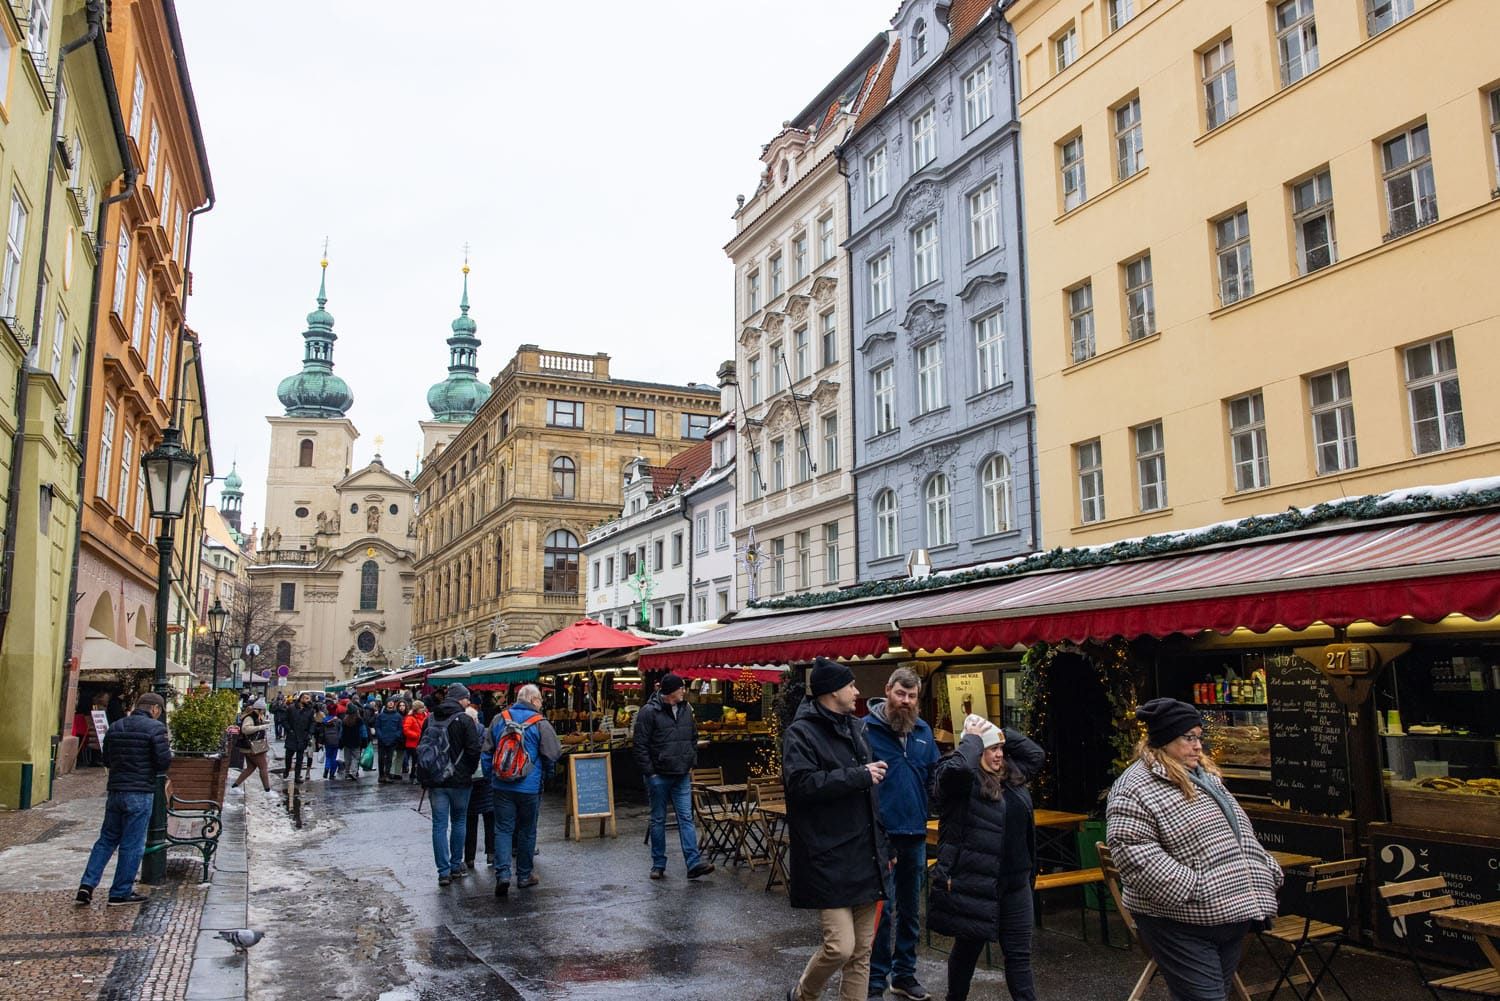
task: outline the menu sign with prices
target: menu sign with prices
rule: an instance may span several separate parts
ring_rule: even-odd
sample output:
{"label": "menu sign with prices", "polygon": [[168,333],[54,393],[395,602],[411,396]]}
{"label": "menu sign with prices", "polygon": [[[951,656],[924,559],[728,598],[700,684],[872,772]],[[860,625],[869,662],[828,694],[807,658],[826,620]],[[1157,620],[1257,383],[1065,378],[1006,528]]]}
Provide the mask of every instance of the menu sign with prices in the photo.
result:
{"label": "menu sign with prices", "polygon": [[1348,751],[1347,710],[1336,700],[1322,671],[1299,656],[1289,654],[1267,658],[1268,721],[1271,759],[1271,799],[1289,810],[1334,817],[1351,815],[1352,805]]}

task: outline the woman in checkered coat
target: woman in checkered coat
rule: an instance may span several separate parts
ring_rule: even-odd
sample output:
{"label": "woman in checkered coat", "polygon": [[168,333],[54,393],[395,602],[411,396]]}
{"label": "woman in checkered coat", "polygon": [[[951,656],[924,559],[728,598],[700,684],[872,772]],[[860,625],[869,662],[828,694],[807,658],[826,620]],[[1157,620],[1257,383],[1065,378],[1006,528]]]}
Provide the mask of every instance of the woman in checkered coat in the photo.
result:
{"label": "woman in checkered coat", "polygon": [[1276,890],[1283,878],[1279,867],[1257,840],[1247,815],[1225,788],[1213,759],[1202,753],[1202,717],[1194,707],[1174,699],[1155,699],[1138,707],[1136,715],[1149,731],[1138,747],[1138,757],[1114,783],[1107,802],[1108,842],[1120,872],[1125,906],[1137,919],[1140,936],[1161,970],[1175,1001],[1223,1001],[1230,997],[1246,934],[1264,926],[1277,912]]}

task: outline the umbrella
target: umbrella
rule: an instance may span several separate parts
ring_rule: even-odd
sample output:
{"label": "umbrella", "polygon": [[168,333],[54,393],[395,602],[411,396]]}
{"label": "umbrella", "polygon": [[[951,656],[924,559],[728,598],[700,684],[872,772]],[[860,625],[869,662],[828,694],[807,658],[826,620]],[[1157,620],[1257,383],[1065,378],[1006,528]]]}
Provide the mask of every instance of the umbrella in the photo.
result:
{"label": "umbrella", "polygon": [[526,650],[526,657],[537,657],[574,650],[623,650],[653,645],[653,641],[615,629],[595,620],[584,618],[562,629]]}

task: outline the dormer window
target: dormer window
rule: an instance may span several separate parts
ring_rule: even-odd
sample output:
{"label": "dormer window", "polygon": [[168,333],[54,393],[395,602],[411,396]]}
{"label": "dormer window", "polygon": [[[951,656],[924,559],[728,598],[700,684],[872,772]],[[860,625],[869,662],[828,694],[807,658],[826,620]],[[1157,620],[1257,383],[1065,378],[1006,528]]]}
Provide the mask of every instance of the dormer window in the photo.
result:
{"label": "dormer window", "polygon": [[920,61],[925,55],[927,50],[927,28],[925,19],[920,18],[913,24],[912,35],[912,63]]}

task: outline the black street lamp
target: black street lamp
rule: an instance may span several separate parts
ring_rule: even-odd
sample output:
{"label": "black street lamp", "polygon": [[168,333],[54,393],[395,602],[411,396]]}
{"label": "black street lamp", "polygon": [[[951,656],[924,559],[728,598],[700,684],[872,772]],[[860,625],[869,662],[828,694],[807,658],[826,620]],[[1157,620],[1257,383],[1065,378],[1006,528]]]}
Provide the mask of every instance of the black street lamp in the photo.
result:
{"label": "black street lamp", "polygon": [[219,663],[220,644],[230,615],[229,611],[223,607],[220,600],[216,597],[213,605],[206,614],[210,633],[213,639],[213,660],[211,690],[216,692]]}
{"label": "black street lamp", "polygon": [[[159,557],[156,600],[155,661],[154,690],[166,701],[172,691],[167,679],[167,638],[173,542],[173,523],[183,516],[191,490],[198,457],[181,446],[180,431],[174,425],[164,429],[161,443],[140,458],[145,473],[152,516],[161,522],[157,541]],[[159,885],[165,879],[166,797],[166,775],[158,775],[156,782],[155,798],[147,839],[148,848],[143,864],[145,882]]]}

